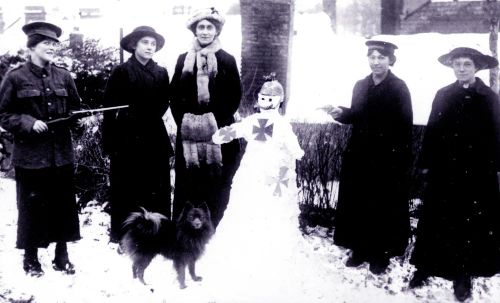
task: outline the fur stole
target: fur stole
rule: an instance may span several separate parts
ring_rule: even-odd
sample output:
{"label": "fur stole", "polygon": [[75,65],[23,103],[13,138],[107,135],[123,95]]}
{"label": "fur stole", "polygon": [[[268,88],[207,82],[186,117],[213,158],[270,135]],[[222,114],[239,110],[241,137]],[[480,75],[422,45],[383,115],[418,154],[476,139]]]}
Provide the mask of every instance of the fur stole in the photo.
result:
{"label": "fur stole", "polygon": [[193,73],[194,69],[194,65],[196,62],[197,70],[198,103],[209,103],[210,97],[208,86],[209,78],[217,75],[218,68],[215,53],[222,48],[217,36],[212,43],[204,47],[199,44],[199,41],[195,38],[193,42],[192,47],[188,52],[185,59],[182,73]]}

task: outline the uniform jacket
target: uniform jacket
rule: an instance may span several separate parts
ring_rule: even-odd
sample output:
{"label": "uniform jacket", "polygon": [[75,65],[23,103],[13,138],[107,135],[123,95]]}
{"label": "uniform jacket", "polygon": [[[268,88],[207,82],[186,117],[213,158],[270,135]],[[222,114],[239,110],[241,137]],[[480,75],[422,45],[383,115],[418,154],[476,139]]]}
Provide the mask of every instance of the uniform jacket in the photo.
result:
{"label": "uniform jacket", "polygon": [[69,125],[65,125],[54,127],[49,127],[49,131],[41,134],[36,133],[31,129],[36,120],[48,121],[68,116],[71,111],[79,109],[80,98],[73,80],[68,71],[53,64],[41,68],[31,62],[27,62],[7,73],[0,87],[0,125],[14,135],[13,164],[20,167],[34,169],[72,164],[74,160],[73,150]]}

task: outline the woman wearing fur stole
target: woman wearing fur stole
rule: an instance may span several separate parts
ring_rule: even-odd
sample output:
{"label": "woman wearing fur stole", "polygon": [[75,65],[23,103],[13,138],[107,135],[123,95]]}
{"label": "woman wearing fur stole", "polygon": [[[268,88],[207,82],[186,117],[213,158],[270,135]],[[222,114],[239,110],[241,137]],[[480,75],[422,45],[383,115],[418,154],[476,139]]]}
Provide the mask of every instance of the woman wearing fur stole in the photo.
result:
{"label": "woman wearing fur stole", "polygon": [[229,125],[234,122],[234,115],[239,106],[241,97],[241,86],[238,68],[234,57],[223,50],[218,38],[224,25],[225,19],[213,8],[198,10],[187,22],[187,28],[192,31],[195,36],[191,47],[187,53],[179,55],[171,85],[171,110],[178,127],[176,147],[176,176],[173,214],[174,220],[178,217],[187,200],[196,205],[205,201],[210,209],[215,227],[220,220],[228,202],[230,189],[240,149],[239,142],[235,141],[222,147],[213,143],[211,137],[218,128]]}

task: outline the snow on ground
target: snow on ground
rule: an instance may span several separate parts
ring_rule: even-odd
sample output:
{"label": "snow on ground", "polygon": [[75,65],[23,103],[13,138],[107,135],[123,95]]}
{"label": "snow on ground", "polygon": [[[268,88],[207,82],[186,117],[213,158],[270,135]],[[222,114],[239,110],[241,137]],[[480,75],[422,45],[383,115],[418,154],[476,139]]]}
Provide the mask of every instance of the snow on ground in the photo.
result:
{"label": "snow on ground", "polygon": [[[40,248],[40,258],[45,274],[42,278],[27,277],[22,269],[22,251],[15,248],[17,212],[15,198],[15,182],[9,179],[0,178],[0,284],[0,302],[74,303],[99,302],[172,302],[229,303],[237,302],[260,303],[279,303],[300,302],[285,289],[278,291],[273,289],[273,285],[268,285],[268,289],[253,289],[251,285],[246,285],[249,291],[244,294],[236,292],[238,278],[230,279],[234,285],[226,285],[217,294],[203,285],[219,279],[216,272],[205,272],[200,265],[199,272],[205,280],[197,283],[187,278],[188,289],[179,290],[171,262],[160,257],[156,257],[146,272],[145,278],[150,284],[145,286],[132,279],[131,263],[127,257],[117,253],[117,245],[108,243],[107,231],[109,224],[109,218],[100,205],[90,204],[80,215],[82,239],[69,245],[70,256],[77,269],[75,276],[69,276],[53,271],[50,264],[53,257],[53,244],[46,250]],[[303,259],[310,264],[315,264],[315,274],[309,275],[311,289],[299,289],[310,297],[306,303],[357,302],[441,302],[455,302],[452,292],[452,282],[433,277],[429,286],[415,291],[407,290],[406,285],[409,277],[414,269],[406,260],[393,259],[388,272],[380,277],[370,274],[367,263],[356,269],[344,267],[348,252],[331,244],[331,237],[323,228],[311,229],[311,235],[304,238],[302,250],[307,257]],[[490,279],[479,278],[474,280],[474,293],[471,302],[500,302],[500,274]],[[254,300],[257,294],[271,293],[276,295],[265,300]],[[241,256],[242,262],[253,256]],[[268,266],[272,271],[272,261]]]}

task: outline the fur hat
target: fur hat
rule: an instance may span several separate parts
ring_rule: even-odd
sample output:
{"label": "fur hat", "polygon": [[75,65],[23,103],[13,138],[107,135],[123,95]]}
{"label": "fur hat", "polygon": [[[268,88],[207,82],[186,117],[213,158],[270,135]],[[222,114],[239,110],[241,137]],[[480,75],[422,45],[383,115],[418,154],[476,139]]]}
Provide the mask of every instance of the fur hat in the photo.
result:
{"label": "fur hat", "polygon": [[134,48],[133,48],[140,39],[147,36],[155,38],[157,44],[156,51],[159,51],[164,45],[165,41],[164,37],[156,32],[153,27],[145,26],[140,26],[135,28],[132,32],[121,39],[120,44],[121,47],[128,52],[134,53]]}
{"label": "fur hat", "polygon": [[478,51],[472,48],[464,47],[459,47],[454,49],[448,53],[439,57],[438,61],[444,65],[452,68],[453,59],[460,57],[465,57],[469,58],[474,61],[475,65],[478,70],[485,69],[490,69],[495,67],[499,64],[497,59],[491,56],[485,55]]}
{"label": "fur hat", "polygon": [[53,40],[59,42],[59,37],[61,36],[62,32],[61,28],[53,24],[46,22],[34,22],[26,24],[22,27],[22,31],[28,36],[28,40],[32,36],[36,35],[40,35]]}
{"label": "fur hat", "polygon": [[216,27],[219,33],[220,33],[225,22],[225,18],[221,15],[219,13],[214,7],[206,8],[195,11],[193,15],[187,21],[186,25],[188,29],[195,33],[196,26],[199,21],[203,20],[207,20],[213,23]]}

